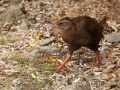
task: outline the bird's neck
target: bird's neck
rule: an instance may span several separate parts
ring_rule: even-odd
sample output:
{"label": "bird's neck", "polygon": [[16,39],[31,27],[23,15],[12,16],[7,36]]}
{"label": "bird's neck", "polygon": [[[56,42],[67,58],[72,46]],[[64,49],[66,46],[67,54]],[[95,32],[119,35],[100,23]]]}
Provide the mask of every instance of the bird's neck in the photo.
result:
{"label": "bird's neck", "polygon": [[[61,36],[65,42],[70,43],[72,43],[75,38],[74,35],[75,37],[77,33],[76,32],[75,30],[77,29],[75,27],[71,27],[61,33]],[[77,35],[77,36],[78,36],[79,35]]]}

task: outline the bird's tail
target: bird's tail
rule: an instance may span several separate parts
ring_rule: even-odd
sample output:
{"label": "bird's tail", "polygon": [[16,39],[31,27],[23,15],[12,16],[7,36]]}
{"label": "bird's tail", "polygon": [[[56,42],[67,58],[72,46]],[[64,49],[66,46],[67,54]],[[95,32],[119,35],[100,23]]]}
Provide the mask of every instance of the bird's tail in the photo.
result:
{"label": "bird's tail", "polygon": [[99,24],[103,26],[106,22],[107,18],[107,15],[105,15],[99,23]]}

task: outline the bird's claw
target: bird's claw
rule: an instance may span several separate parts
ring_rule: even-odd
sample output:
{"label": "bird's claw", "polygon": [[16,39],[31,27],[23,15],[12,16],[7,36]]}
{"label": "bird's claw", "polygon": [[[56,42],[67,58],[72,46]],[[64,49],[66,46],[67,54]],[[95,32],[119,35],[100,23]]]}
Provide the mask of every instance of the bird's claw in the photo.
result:
{"label": "bird's claw", "polygon": [[62,68],[63,70],[63,66],[58,66],[55,72],[59,72]]}
{"label": "bird's claw", "polygon": [[100,64],[99,62],[94,62],[96,63],[91,62],[90,65],[91,63],[91,67],[95,67],[98,66],[99,68]]}
{"label": "bird's claw", "polygon": [[63,66],[59,66],[56,68],[52,68],[52,71],[53,69],[56,73],[59,72],[62,68],[63,72],[64,70]]}
{"label": "bird's claw", "polygon": [[93,63],[94,66],[98,66],[101,65],[97,62],[98,63]]}

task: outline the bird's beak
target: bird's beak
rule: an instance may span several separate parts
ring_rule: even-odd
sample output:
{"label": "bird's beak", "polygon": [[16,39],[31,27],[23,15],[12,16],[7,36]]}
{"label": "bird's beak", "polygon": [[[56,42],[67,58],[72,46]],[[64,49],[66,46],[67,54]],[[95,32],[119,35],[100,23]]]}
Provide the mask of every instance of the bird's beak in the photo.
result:
{"label": "bird's beak", "polygon": [[59,26],[58,25],[54,25],[51,30],[59,29]]}

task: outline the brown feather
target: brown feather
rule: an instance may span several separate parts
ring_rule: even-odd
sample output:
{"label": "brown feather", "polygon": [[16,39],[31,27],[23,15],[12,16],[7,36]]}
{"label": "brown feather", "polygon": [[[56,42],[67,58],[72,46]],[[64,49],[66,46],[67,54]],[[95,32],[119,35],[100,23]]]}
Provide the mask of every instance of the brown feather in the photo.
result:
{"label": "brown feather", "polygon": [[56,27],[61,29],[61,35],[63,39],[67,44],[68,42],[68,53],[67,57],[61,65],[57,68],[56,72],[57,72],[64,67],[67,62],[71,57],[73,52],[83,46],[88,48],[94,51],[96,56],[96,60],[94,64],[94,66],[99,66],[100,64],[100,60],[98,48],[100,40],[104,37],[103,34],[103,26],[102,26],[106,20],[106,18],[103,18],[99,24],[96,20],[86,16],[78,16],[80,17],[76,17],[72,19],[68,18],[69,17],[61,19],[57,24]]}
{"label": "brown feather", "polygon": [[104,36],[103,35],[103,28],[102,24],[106,21],[106,17],[102,19],[100,23],[96,21],[97,20],[91,18],[87,16],[78,16],[80,17],[76,17],[72,19],[71,19],[67,17],[62,19],[57,23],[60,29],[62,29],[61,36],[66,43],[74,45],[83,46],[87,47],[93,50],[94,50],[98,49],[98,45],[100,41]]}

